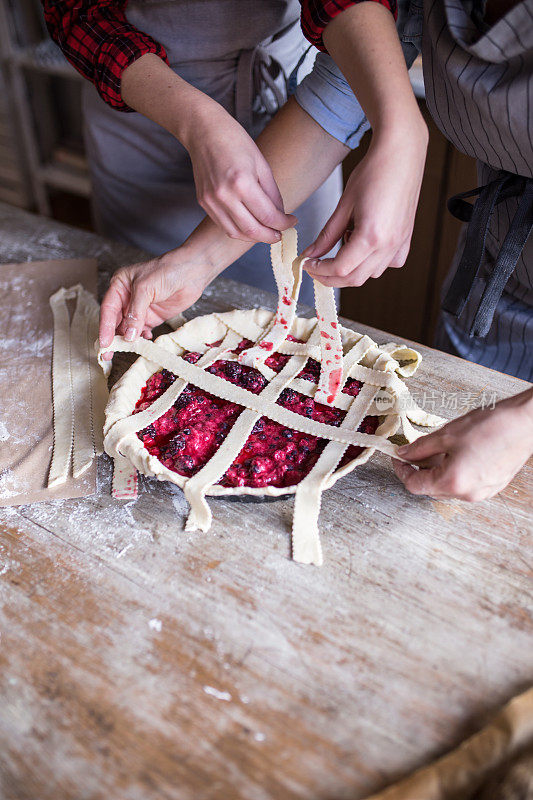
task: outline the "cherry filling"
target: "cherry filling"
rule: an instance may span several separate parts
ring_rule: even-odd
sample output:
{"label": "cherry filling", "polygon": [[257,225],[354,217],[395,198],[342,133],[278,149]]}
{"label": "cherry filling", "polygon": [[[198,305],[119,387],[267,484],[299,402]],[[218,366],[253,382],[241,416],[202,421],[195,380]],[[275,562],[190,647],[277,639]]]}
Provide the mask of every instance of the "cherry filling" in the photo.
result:
{"label": "cherry filling", "polygon": [[[187,477],[194,475],[211,459],[243,410],[242,406],[219,398],[192,385],[187,385],[171,408],[153,423],[136,434],[150,454],[155,456],[169,469]],[[288,487],[298,483],[309,473],[329,440],[308,435],[263,417],[258,420],[242,449],[219,483],[227,487],[263,487],[267,486]],[[284,389],[277,401],[279,405],[296,413],[314,420],[336,426],[340,425],[345,415],[344,411],[317,403],[312,399],[291,389]],[[260,393],[268,382],[259,371],[233,361],[219,360],[205,370],[255,394]],[[135,413],[145,410],[176,380],[176,376],[165,370],[156,373],[148,380],[135,407]],[[320,366],[316,360],[309,359],[298,377],[307,380],[318,381]],[[274,351],[266,360],[266,365],[278,373],[290,357]],[[359,431],[373,434],[378,426],[378,417],[368,415],[361,423]],[[355,397],[363,386],[359,381],[349,378],[342,392]],[[359,447],[349,446],[339,465],[340,467],[352,460],[363,450]],[[191,363],[197,363],[200,353],[189,352],[182,357]],[[240,352],[253,344],[244,339],[234,352]]]}

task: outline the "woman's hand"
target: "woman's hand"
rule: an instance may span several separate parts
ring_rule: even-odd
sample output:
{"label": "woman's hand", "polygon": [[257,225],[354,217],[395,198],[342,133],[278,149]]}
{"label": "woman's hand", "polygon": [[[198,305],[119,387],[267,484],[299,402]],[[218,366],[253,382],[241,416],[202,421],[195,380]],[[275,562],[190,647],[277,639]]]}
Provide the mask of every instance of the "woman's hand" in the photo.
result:
{"label": "woman's hand", "polygon": [[[101,306],[100,317],[99,342],[101,347],[107,347],[112,341],[115,333],[123,334],[127,341],[133,341],[142,335],[146,339],[152,338],[151,329],[183,311],[196,301],[212,278],[208,270],[189,260],[178,249],[155,259],[120,269],[114,274]],[[103,358],[112,358],[112,353],[106,353]]]}
{"label": "woman's hand", "polygon": [[407,464],[393,460],[394,471],[410,493],[438,498],[457,498],[468,501],[478,501],[494,496],[505,488],[533,453],[533,388],[500,402],[494,408],[477,409],[444,425],[440,430],[423,437],[399,450],[400,455],[418,466],[418,470]]}
{"label": "woman's hand", "polygon": [[281,195],[269,165],[255,143],[238,122],[212,100],[209,104],[203,103],[190,136],[185,135],[184,143],[191,157],[198,202],[215,223],[219,225],[229,237],[244,241],[272,243],[280,240],[282,231],[293,226],[297,220],[293,215],[285,214]]}
{"label": "woman's hand", "polygon": [[[229,239],[209,218],[205,218],[182,246],[149,261],[120,269],[114,274],[101,306],[99,337],[101,347],[110,346],[115,333],[123,334],[128,341],[133,341],[140,336],[151,339],[153,328],[190,307],[201,295],[208,284],[228,266],[250,249],[251,244]],[[105,353],[104,358],[110,360],[113,353]]]}
{"label": "woman's hand", "polygon": [[154,121],[175,136],[189,152],[192,162],[198,202],[211,218],[228,236],[245,241],[273,243],[280,239],[280,232],[295,225],[296,217],[285,214],[280,193],[269,166],[254,142],[238,122],[217,102],[184,80],[155,54],[145,54],[128,66],[121,75],[121,94],[125,103]]}
{"label": "woman's hand", "polygon": [[[393,135],[374,135],[368,153],[352,172],[338,206],[313,244],[302,253],[310,259],[303,266],[311,276],[326,285],[336,287],[361,286],[370,278],[379,278],[388,267],[398,268],[403,266],[408,255],[424,168],[428,137],[426,125],[422,122],[405,132],[397,125]],[[335,258],[320,259],[344,236],[344,243]]]}

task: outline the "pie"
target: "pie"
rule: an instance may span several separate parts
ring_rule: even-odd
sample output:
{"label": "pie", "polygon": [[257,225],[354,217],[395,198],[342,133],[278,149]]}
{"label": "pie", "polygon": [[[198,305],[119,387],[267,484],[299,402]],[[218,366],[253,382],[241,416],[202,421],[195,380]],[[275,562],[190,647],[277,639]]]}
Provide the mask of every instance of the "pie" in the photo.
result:
{"label": "pie", "polygon": [[253,495],[261,497],[295,494],[293,529],[293,558],[304,563],[322,564],[318,520],[322,491],[368,459],[376,449],[393,456],[396,450],[389,438],[401,429],[408,441],[419,435],[409,422],[425,426],[440,424],[440,418],[425,413],[412,402],[402,378],[412,375],[421,361],[419,353],[404,345],[379,346],[370,338],[338,324],[333,291],[315,282],[316,319],[298,318],[295,313],[303,262],[297,256],[295,230],[285,232],[281,242],[272,246],[272,262],[280,297],[276,314],[262,309],[238,310],[195,318],[153,342],[142,340],[130,343],[118,336],[105,350],[136,352],[141,355],[112,389],[106,412],[104,448],[115,460],[113,494],[121,500],[137,496],[137,471],[180,485],[192,508],[185,528],[208,530],[213,519],[205,495]]}

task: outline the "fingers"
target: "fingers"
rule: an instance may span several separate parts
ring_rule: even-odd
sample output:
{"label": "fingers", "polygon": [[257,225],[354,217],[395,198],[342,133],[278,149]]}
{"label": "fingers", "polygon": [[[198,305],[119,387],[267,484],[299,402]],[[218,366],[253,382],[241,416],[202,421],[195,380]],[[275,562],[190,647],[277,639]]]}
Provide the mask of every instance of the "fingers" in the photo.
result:
{"label": "fingers", "polygon": [[267,161],[261,153],[257,168],[258,181],[265,192],[278,209],[284,209],[284,204],[282,196],[271,169]]}
{"label": "fingers", "polygon": [[231,238],[236,239],[240,239],[242,235],[237,226],[233,220],[222,206],[213,204],[210,201],[204,200],[200,204],[212,220]]}
{"label": "fingers", "polygon": [[263,216],[257,216],[263,224],[281,231],[294,226],[298,220],[294,214],[286,214],[284,211],[284,203],[278,187],[268,163],[264,160],[264,166],[259,168],[258,173],[259,184],[269,201],[270,200],[276,215],[275,217]]}
{"label": "fingers", "polygon": [[443,489],[441,485],[446,465],[442,465],[431,469],[417,469],[393,458],[393,467],[397,476],[411,494],[418,495],[427,495],[433,497],[443,497],[450,496]]}
{"label": "fingers", "polygon": [[273,230],[277,233],[295,225],[298,219],[293,215],[284,213],[282,201],[280,206],[277,206],[270,196],[269,196],[258,182],[251,190],[244,202],[248,210],[257,221],[267,228]]}
{"label": "fingers", "polygon": [[115,277],[112,282],[103,299],[100,311],[99,342],[101,347],[106,347],[110,345],[115,334],[116,330],[122,319],[125,308],[127,304],[129,292],[119,278]]}
{"label": "fingers", "polygon": [[[321,257],[327,253],[341,238],[344,234],[349,223],[351,212],[350,206],[343,204],[341,200],[330,218],[314,242],[303,251],[302,255],[307,258],[316,259]],[[356,265],[352,264],[351,269]]]}
{"label": "fingers", "polygon": [[[362,286],[370,277],[377,278],[387,269],[389,254],[376,251],[372,252],[365,257],[361,257],[365,252],[365,245],[352,236],[346,245],[342,247],[336,257],[319,261],[314,260],[305,262],[303,266],[313,278],[317,279],[326,285],[341,287],[351,286],[356,287]],[[353,265],[355,261],[355,269]]]}
{"label": "fingers", "polygon": [[110,345],[113,339],[117,327],[122,317],[122,307],[118,309],[109,304],[104,305],[103,303],[100,311],[99,342],[101,347],[106,347]]}
{"label": "fingers", "polygon": [[320,260],[313,258],[304,262],[303,267],[312,277],[320,279],[325,278],[336,278],[344,281],[344,285],[348,285],[347,280],[358,266],[372,253],[371,249],[364,243],[352,236],[348,243],[342,247],[334,258],[329,258]]}
{"label": "fingers", "polygon": [[454,498],[469,502],[478,502],[494,495],[506,485],[506,481],[480,480],[480,471],[479,466],[473,469],[466,459],[459,454],[455,454],[449,457],[441,458],[437,466],[417,469],[410,465],[393,459],[393,467],[396,474],[407,490],[414,495],[427,495],[434,498],[443,499],[450,499]]}
{"label": "fingers", "polygon": [[[281,234],[279,230],[275,230],[260,223],[257,217],[257,211],[251,212],[242,202],[229,209],[229,213],[234,223],[238,234],[231,237],[246,241],[262,242],[273,244],[281,239]],[[274,207],[270,200],[263,195],[268,201],[273,209]],[[255,209],[260,207],[256,204]]]}
{"label": "fingers", "polygon": [[293,226],[297,221],[296,216],[283,213],[283,202],[277,186],[268,167],[268,174],[264,172],[261,179],[249,173],[237,172],[223,185],[203,195],[199,200],[200,204],[217,225],[222,228],[229,237],[245,241],[262,242],[273,244],[281,239],[281,231]]}
{"label": "fingers", "polygon": [[124,318],[125,332],[124,337],[126,341],[131,342],[136,340],[142,333],[145,328],[145,324],[147,312],[150,305],[154,299],[154,292],[150,281],[145,279],[134,281],[131,290],[131,297],[127,313]]}
{"label": "fingers", "polygon": [[442,429],[430,434],[421,436],[413,442],[398,449],[398,455],[409,461],[418,462],[426,459],[441,453],[446,453],[451,443],[446,438],[446,425]]}

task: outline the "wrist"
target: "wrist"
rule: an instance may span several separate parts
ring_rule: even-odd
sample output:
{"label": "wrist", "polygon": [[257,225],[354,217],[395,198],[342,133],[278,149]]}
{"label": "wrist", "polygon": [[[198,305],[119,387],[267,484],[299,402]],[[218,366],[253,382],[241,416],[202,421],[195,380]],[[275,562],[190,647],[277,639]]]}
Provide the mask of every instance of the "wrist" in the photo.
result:
{"label": "wrist", "polygon": [[163,127],[178,139],[187,149],[201,130],[208,124],[208,114],[213,114],[213,109],[219,105],[209,97],[176,74],[167,64],[154,54],[145,54],[123,70],[121,78],[121,97],[126,104]]}
{"label": "wrist", "polygon": [[374,146],[401,147],[411,146],[418,151],[427,149],[429,138],[429,130],[416,103],[415,108],[394,113],[385,115],[372,127],[372,142]]}
{"label": "wrist", "polygon": [[207,95],[193,87],[187,86],[180,99],[179,107],[181,111],[175,115],[175,122],[170,132],[178,139],[189,152],[197,145],[201,145],[203,141],[205,132],[217,129],[217,114],[221,110],[225,113],[219,104]]}
{"label": "wrist", "polygon": [[160,267],[165,274],[169,282],[172,286],[182,284],[185,275],[187,280],[196,285],[203,291],[215,277],[219,274],[209,259],[203,258],[185,243],[185,244],[160,256],[159,261]]}
{"label": "wrist", "polygon": [[202,222],[182,245],[161,257],[163,268],[170,270],[185,268],[193,277],[205,287],[237,259],[252,247],[254,243],[231,239],[207,217]]}

